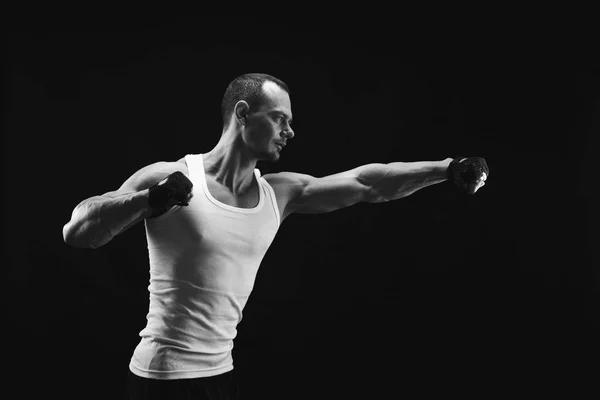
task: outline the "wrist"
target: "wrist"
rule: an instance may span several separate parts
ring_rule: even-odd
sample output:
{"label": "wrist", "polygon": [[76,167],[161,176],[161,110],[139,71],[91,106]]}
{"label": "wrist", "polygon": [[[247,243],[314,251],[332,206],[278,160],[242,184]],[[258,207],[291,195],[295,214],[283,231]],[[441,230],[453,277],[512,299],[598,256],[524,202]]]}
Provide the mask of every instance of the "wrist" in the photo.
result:
{"label": "wrist", "polygon": [[136,211],[137,213],[141,213],[145,215],[154,211],[150,205],[150,189],[144,189],[131,195],[128,200],[131,205],[131,209]]}
{"label": "wrist", "polygon": [[439,162],[440,172],[444,179],[450,179],[449,170],[449,169],[451,162],[455,159],[451,158],[447,158]]}

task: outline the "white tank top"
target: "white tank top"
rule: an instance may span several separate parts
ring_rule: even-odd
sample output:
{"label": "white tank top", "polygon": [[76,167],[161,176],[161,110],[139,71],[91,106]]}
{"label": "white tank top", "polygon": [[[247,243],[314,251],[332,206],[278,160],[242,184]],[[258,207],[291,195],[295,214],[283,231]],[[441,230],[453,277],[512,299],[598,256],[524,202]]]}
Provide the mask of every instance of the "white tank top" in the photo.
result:
{"label": "white tank top", "polygon": [[280,217],[273,189],[255,168],[254,174],[259,187],[259,202],[255,208],[238,208],[219,202],[208,191],[201,154],[185,156],[194,195],[188,206],[174,207],[161,216],[145,221],[150,267],[150,301],[146,327],[140,332],[141,340],[135,349],[130,364],[130,370],[138,376],[157,379],[174,379],[212,376],[233,370],[232,348],[238,325],[242,318],[242,311],[252,290],[259,266],[280,225]]}

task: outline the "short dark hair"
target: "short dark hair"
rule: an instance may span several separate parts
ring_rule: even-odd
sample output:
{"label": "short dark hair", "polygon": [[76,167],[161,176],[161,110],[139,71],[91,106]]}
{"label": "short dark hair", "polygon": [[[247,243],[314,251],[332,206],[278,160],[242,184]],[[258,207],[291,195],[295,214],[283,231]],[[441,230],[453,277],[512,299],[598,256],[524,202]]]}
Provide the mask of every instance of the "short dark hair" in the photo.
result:
{"label": "short dark hair", "polygon": [[262,90],[263,83],[266,81],[271,81],[275,83],[289,94],[290,91],[286,83],[270,75],[263,73],[249,73],[236,77],[228,86],[222,100],[221,107],[221,111],[223,119],[223,130],[228,128],[230,118],[238,101],[244,100],[248,103],[251,109],[259,105],[264,93]]}

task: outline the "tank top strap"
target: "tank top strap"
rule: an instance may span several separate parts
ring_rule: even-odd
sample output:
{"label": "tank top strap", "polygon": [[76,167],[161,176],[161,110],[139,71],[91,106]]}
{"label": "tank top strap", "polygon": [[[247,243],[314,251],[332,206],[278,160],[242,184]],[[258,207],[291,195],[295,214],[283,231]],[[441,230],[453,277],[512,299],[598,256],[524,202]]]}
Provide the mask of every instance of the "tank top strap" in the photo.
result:
{"label": "tank top strap", "polygon": [[265,194],[266,200],[268,200],[272,207],[272,209],[277,219],[278,227],[281,223],[281,219],[277,202],[275,193],[273,189],[266,179],[260,176],[260,171],[257,169],[255,169],[256,178]]}
{"label": "tank top strap", "polygon": [[188,169],[189,176],[191,181],[199,183],[202,187],[206,185],[206,181],[203,161],[202,158],[202,154],[186,154],[185,158]]}

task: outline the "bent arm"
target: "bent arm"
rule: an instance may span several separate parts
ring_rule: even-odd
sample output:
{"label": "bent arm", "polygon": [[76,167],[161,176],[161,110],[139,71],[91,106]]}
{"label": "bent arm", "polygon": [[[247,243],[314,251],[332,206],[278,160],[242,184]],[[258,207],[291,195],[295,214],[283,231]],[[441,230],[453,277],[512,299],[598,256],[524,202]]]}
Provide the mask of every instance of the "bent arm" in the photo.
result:
{"label": "bent arm", "polygon": [[159,162],[146,166],[135,173],[116,191],[106,193],[102,195],[88,198],[75,207],[70,220],[63,228],[63,238],[66,243],[74,247],[95,249],[111,241],[114,237],[128,229],[144,219],[153,217],[167,211],[154,209],[149,204],[149,188],[167,177],[175,171],[186,171],[180,163],[164,162]]}
{"label": "bent arm", "polygon": [[104,195],[92,197],[81,202],[73,211],[71,219],[63,228],[63,237],[65,242],[73,247],[94,249],[104,245],[110,241],[116,236],[142,220],[151,216],[152,211],[148,206],[148,189],[137,192]]}

